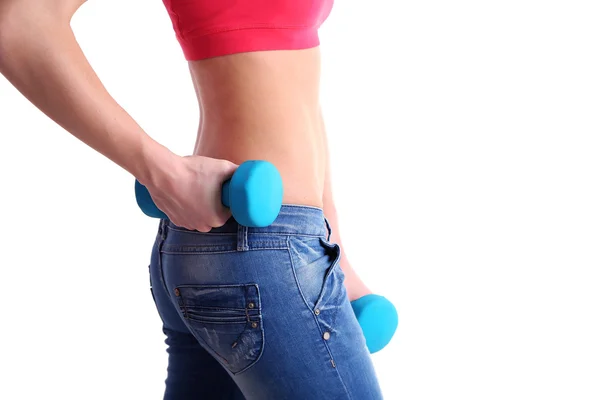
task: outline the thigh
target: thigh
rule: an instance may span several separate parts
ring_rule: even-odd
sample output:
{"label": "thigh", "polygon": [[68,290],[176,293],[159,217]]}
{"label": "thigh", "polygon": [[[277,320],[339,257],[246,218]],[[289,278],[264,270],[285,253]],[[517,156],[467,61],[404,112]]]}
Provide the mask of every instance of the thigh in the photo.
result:
{"label": "thigh", "polygon": [[201,345],[230,375],[247,399],[380,399],[381,395],[374,369],[359,325],[354,316],[343,285],[344,276],[339,266],[339,247],[319,238],[291,239],[263,236],[249,240],[248,250],[240,251],[220,239],[219,245],[168,243],[161,255],[166,290],[176,308],[180,319]]}
{"label": "thigh", "polygon": [[166,384],[164,396],[164,400],[195,400],[200,398],[206,399],[243,400],[245,399],[238,387],[223,367],[201,346],[182,321],[166,290],[162,276],[159,253],[160,238],[155,245],[153,250],[150,268],[150,278],[152,295],[163,324],[163,331],[166,337],[168,360]]}
{"label": "thigh", "polygon": [[187,400],[208,399],[241,400],[245,399],[240,390],[230,376],[214,358],[203,348],[199,344],[197,340],[192,334],[165,329],[168,357],[168,368],[164,400]]}

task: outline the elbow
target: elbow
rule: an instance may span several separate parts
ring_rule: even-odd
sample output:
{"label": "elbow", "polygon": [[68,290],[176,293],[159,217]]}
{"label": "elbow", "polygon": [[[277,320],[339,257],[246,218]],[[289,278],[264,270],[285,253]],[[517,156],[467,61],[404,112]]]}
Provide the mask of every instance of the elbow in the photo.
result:
{"label": "elbow", "polygon": [[23,0],[0,0],[0,74],[6,68],[12,57],[16,53],[30,52],[35,48],[39,49],[41,41],[47,43],[60,35],[66,30],[71,31],[71,19],[75,13],[86,0],[65,0],[57,3],[59,6],[51,10],[31,4],[34,0],[27,1]]}
{"label": "elbow", "polygon": [[2,0],[0,0],[0,46],[17,46],[27,40],[38,40],[45,37],[51,36],[53,31],[60,27],[69,27],[73,12],[61,8],[49,11],[41,7],[36,8],[27,1],[20,2],[14,1],[7,1],[6,5],[2,4]]}
{"label": "elbow", "polygon": [[11,66],[15,67],[16,60],[40,50],[49,42],[53,40],[58,27],[61,25],[51,18],[36,13],[27,15],[20,12],[6,13],[0,7],[0,73],[4,73],[5,70]]}

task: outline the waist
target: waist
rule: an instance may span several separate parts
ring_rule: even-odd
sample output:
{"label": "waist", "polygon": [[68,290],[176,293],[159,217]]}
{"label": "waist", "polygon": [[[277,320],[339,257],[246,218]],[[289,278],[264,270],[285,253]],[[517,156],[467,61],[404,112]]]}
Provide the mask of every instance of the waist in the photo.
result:
{"label": "waist", "polygon": [[298,128],[282,129],[279,133],[254,127],[245,129],[204,129],[198,133],[198,138],[194,154],[219,159],[225,159],[239,165],[248,160],[263,160],[268,161],[275,165],[282,177],[284,193],[283,202],[289,204],[295,204],[311,206],[319,208],[323,206],[322,201],[325,177],[325,150],[320,133],[307,127],[304,131]]}
{"label": "waist", "polygon": [[285,204],[274,222],[270,226],[259,228],[246,227],[238,224],[233,217],[229,219],[225,225],[205,233],[186,229],[178,226],[165,219],[161,220],[158,234],[164,238],[163,252],[171,251],[184,252],[228,251],[245,250],[253,248],[287,248],[287,236],[319,237],[328,240],[330,233],[330,229],[322,209],[308,206]]}
{"label": "waist", "polygon": [[285,203],[322,207],[326,160],[324,136],[320,114],[319,97],[320,55],[318,48],[299,51],[279,51],[244,53],[189,63],[200,107],[200,126],[193,154],[220,159],[225,159],[238,164],[248,160],[265,160],[275,164],[283,179]]}

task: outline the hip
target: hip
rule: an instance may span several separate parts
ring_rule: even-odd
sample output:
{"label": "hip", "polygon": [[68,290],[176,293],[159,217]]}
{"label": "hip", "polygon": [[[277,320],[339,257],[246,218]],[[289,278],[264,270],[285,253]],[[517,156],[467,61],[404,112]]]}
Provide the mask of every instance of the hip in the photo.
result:
{"label": "hip", "polygon": [[[274,223],[265,228],[251,228],[239,225],[232,218],[223,226],[204,233],[178,227],[168,220],[161,220],[156,245],[160,262],[161,274],[170,293],[185,291],[184,287],[195,286],[209,290],[237,286],[241,292],[249,289],[247,285],[256,286],[258,291],[266,290],[270,298],[269,302],[276,306],[289,299],[289,293],[300,293],[294,307],[305,310],[312,310],[323,302],[338,304],[347,296],[343,285],[344,275],[339,265],[340,249],[338,245],[329,241],[330,229],[321,209],[294,205],[284,205]],[[287,302],[286,307],[291,307],[293,303]]]}
{"label": "hip", "polygon": [[284,205],[276,221],[267,228],[249,228],[238,225],[234,220],[207,233],[191,231],[175,226],[166,220],[161,221],[153,253],[151,273],[158,308],[168,332],[191,332],[205,350],[225,368],[248,398],[336,398],[381,399],[380,390],[361,329],[353,313],[344,285],[344,275],[339,265],[340,247],[330,241],[330,229],[321,209],[312,207]]}

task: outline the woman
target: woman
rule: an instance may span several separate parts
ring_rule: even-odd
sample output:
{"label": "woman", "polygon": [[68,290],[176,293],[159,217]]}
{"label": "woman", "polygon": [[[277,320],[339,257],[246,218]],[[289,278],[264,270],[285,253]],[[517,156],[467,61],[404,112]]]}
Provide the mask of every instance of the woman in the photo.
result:
{"label": "woman", "polygon": [[[43,8],[37,0],[3,0],[0,4],[0,71],[36,106],[72,134],[131,173],[146,186],[158,207],[170,218],[161,222],[153,249],[150,273],[154,298],[164,326],[169,355],[165,399],[228,398],[265,399],[380,399],[381,393],[365,342],[349,302],[370,292],[353,271],[338,244],[337,218],[331,192],[328,153],[319,100],[320,58],[317,30],[331,11],[332,0],[288,0],[243,2],[163,0],[189,66],[201,110],[201,121],[193,156],[179,157],[150,138],[107,93],[78,46],[70,26],[70,19],[85,0],[46,0]],[[250,159],[268,160],[277,166],[284,183],[284,205],[276,221],[268,228],[247,228],[239,226],[220,202],[220,187],[240,163]]]}

